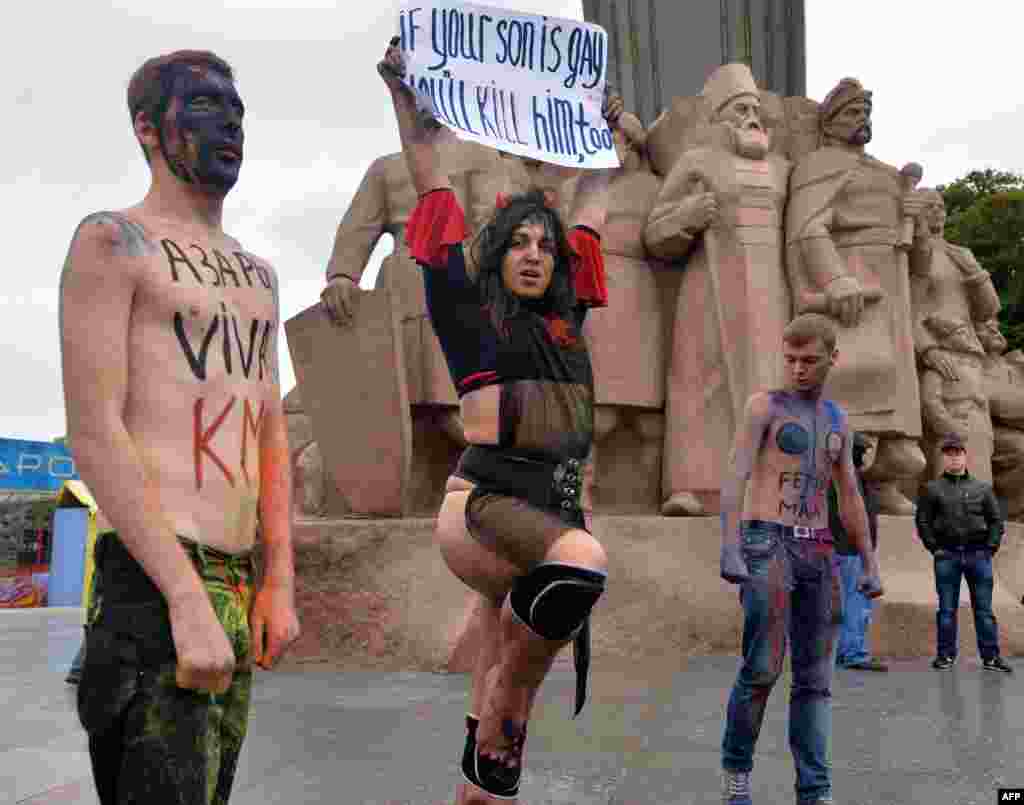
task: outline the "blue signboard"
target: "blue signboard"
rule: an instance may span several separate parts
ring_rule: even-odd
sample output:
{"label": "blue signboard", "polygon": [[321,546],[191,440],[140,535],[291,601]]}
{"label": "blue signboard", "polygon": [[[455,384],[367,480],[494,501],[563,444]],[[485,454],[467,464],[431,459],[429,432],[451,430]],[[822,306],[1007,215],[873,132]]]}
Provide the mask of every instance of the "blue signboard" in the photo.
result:
{"label": "blue signboard", "polygon": [[51,442],[40,442],[0,438],[0,491],[57,492],[66,480],[80,480],[72,457],[64,445]]}

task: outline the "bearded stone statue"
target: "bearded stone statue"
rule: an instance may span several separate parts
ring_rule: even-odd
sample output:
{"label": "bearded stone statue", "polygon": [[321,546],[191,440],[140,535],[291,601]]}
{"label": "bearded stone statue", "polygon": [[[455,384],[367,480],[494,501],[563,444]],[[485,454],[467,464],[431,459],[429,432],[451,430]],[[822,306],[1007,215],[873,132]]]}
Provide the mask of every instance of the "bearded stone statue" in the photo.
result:
{"label": "bearded stone statue", "polygon": [[709,78],[701,94],[708,116],[696,146],[685,151],[670,170],[647,222],[644,239],[651,256],[685,266],[675,312],[666,389],[666,431],[663,464],[663,515],[700,515],[717,511],[719,491],[734,433],[749,395],[760,389],[777,386],[781,380],[780,346],[783,329],[790,319],[791,307],[783,259],[783,226],[790,162],[770,149],[769,134],[762,120],[760,94],[748,66],[732,63],[718,68]]}

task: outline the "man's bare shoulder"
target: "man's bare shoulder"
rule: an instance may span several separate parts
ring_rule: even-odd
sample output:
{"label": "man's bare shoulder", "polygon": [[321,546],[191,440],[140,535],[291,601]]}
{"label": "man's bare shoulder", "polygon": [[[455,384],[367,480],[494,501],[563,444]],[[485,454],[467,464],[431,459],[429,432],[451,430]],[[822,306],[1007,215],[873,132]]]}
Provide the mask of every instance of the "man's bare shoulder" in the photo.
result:
{"label": "man's bare shoulder", "polygon": [[841,405],[830,399],[822,399],[821,403],[826,415],[834,430],[838,431],[845,435],[849,433],[849,417],[847,412]]}
{"label": "man's bare shoulder", "polygon": [[771,391],[759,391],[752,394],[748,399],[746,407],[746,413],[749,418],[756,421],[767,423],[776,414],[778,406],[777,392]]}
{"label": "man's bare shoulder", "polygon": [[96,251],[114,256],[133,257],[146,257],[156,252],[156,246],[152,236],[141,217],[132,210],[122,211],[99,211],[88,214],[80,222],[75,231],[72,244],[91,248]]}

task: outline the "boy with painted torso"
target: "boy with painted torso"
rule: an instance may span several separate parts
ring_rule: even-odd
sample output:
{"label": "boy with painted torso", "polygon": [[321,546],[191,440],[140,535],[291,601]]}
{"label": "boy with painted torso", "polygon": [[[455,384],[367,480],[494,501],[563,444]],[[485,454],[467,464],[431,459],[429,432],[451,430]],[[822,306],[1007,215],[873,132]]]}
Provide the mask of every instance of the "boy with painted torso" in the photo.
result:
{"label": "boy with painted torso", "polygon": [[744,617],[742,664],[729,701],[723,747],[723,802],[729,805],[751,805],[749,780],[755,748],[770,691],[781,674],[787,645],[791,645],[793,678],[790,711],[790,741],[797,770],[797,805],[832,803],[830,760],[832,648],[839,611],[831,535],[828,528],[827,490],[835,480],[846,526],[865,564],[859,587],[871,598],[882,594],[878,565],[867,538],[867,518],[857,485],[851,451],[852,435],[844,411],[820,395],[828,374],[837,359],[835,325],[823,315],[803,314],[788,325],[783,335],[786,389],[754,393],[748,400],[722,492],[722,578],[740,585]]}

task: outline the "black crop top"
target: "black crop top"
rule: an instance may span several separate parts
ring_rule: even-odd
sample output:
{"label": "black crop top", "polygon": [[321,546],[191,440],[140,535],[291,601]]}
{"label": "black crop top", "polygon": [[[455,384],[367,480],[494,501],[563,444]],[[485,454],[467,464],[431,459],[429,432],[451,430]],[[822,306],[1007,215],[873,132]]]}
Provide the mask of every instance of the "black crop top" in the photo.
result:
{"label": "black crop top", "polygon": [[415,259],[423,267],[427,308],[459,396],[489,385],[501,385],[499,446],[555,459],[587,457],[593,435],[593,379],[589,355],[581,329],[588,308],[607,305],[603,262],[598,235],[584,226],[571,229],[568,240],[579,257],[573,278],[578,304],[569,320],[547,312],[535,303],[525,303],[517,315],[506,321],[507,335],[501,338],[482,302],[476,282],[468,276],[462,242],[466,235],[463,212],[452,190],[436,190],[422,196],[407,225],[406,238]]}

